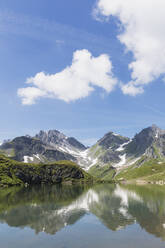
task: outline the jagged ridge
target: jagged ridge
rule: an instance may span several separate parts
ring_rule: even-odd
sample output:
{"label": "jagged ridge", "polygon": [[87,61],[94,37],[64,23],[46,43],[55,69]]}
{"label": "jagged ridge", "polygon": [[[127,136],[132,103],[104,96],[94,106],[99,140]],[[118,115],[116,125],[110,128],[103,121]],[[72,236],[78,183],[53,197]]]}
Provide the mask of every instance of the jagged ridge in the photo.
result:
{"label": "jagged ridge", "polygon": [[28,136],[18,137],[11,141],[6,142],[0,146],[0,151],[5,154],[19,161],[39,163],[44,163],[49,161],[68,160],[74,161],[80,165],[84,169],[89,171],[93,175],[99,177],[108,179],[114,177],[121,170],[127,167],[135,164],[139,166],[152,159],[157,159],[158,162],[163,162],[165,158],[165,131],[154,125],[144,129],[133,138],[132,140],[126,137],[110,132],[104,135],[104,137],[98,140],[96,144],[89,148],[87,148],[73,137],[68,137],[56,130],[41,131],[33,137]]}

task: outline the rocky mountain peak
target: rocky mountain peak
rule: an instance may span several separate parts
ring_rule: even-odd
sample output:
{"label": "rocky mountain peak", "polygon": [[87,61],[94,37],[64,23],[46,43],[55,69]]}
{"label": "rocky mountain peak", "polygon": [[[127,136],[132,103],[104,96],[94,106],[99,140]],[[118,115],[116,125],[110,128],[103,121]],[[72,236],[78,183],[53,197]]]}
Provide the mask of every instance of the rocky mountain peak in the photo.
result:
{"label": "rocky mountain peak", "polygon": [[162,139],[164,139],[165,131],[154,125],[151,126],[146,128],[137,134],[135,136],[132,141],[127,146],[127,153],[129,154],[133,154],[137,156],[139,156],[143,154],[149,149],[151,148],[153,151],[153,146],[157,146],[161,147],[162,145],[164,146],[162,142]]}
{"label": "rocky mountain peak", "polygon": [[143,143],[145,141],[146,143],[146,141],[151,143],[156,139],[158,139],[161,135],[165,134],[165,131],[161,129],[157,126],[153,124],[153,125],[144,129],[138,134],[137,134],[134,136],[138,139],[143,139]]}
{"label": "rocky mountain peak", "polygon": [[67,137],[63,134],[61,133],[57,130],[53,130],[45,131],[41,130],[38,134],[36,134],[35,138],[36,138],[40,139],[43,143],[48,144],[58,144],[64,141]]}
{"label": "rocky mountain peak", "polygon": [[125,143],[129,141],[129,138],[121,136],[121,135],[116,134],[112,132],[109,132],[102,137],[104,138],[102,138],[97,142],[98,144],[106,149],[110,148],[108,147],[114,147],[112,146],[118,147],[120,145]]}
{"label": "rocky mountain peak", "polygon": [[160,134],[164,131],[162,130],[157,126],[154,124],[152,126],[145,129],[143,130],[147,130],[150,134],[151,135],[156,136],[154,135]]}
{"label": "rocky mountain peak", "polygon": [[84,145],[74,138],[72,137],[68,137],[59,131],[57,130],[42,131],[42,130],[34,137],[42,141],[44,144],[53,146],[57,148],[62,148],[63,150],[67,148],[66,152],[69,152],[73,150],[74,149],[80,150],[84,150],[87,148]]}

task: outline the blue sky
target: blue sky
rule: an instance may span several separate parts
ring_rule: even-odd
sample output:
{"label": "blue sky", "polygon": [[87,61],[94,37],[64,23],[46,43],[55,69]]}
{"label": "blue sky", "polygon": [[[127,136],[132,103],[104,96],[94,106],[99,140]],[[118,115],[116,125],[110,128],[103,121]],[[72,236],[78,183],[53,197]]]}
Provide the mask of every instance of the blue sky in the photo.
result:
{"label": "blue sky", "polygon": [[[164,94],[165,85],[162,79],[163,75],[163,71],[146,83],[143,93],[132,95],[132,92],[126,92],[121,88],[121,84],[126,86],[131,80],[131,73],[127,66],[135,59],[135,52],[128,49],[127,44],[122,43],[118,37],[124,27],[120,25],[122,21],[114,13],[108,21],[99,20],[93,15],[93,10],[96,6],[96,0],[85,0],[81,1],[75,0],[42,0],[38,1],[30,0],[0,0],[0,7],[0,109],[1,113],[0,130],[0,140],[27,134],[33,135],[40,130],[57,129],[70,136],[74,136],[86,144],[90,144],[104,135],[107,131],[113,131],[120,134],[131,137],[143,128],[154,123],[165,129]],[[22,104],[22,98],[17,94],[18,89],[27,88],[26,79],[33,77],[33,82],[36,74],[43,71],[47,75],[54,75],[71,66],[73,55],[75,51],[84,51],[84,49],[89,52],[94,59],[103,54],[108,55],[113,66],[112,70],[113,76],[117,82],[114,90],[110,91],[96,85],[93,86],[94,91],[83,97],[78,97],[72,100],[66,101],[54,96],[36,98],[35,103],[31,104]],[[72,82],[73,93],[74,92],[77,81],[73,78]],[[138,81],[144,79],[141,77],[140,79],[136,78],[136,86]]]}

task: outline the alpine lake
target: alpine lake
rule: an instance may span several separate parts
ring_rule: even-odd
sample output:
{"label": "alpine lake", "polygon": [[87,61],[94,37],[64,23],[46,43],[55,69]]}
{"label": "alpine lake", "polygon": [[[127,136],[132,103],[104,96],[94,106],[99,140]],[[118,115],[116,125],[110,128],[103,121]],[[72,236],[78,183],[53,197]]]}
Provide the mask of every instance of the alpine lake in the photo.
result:
{"label": "alpine lake", "polygon": [[165,248],[165,186],[153,185],[143,185],[138,186],[132,185],[123,185],[101,184],[92,186],[66,185],[31,187],[26,188],[16,187],[0,189],[0,247],[5,248],[140,248]]}

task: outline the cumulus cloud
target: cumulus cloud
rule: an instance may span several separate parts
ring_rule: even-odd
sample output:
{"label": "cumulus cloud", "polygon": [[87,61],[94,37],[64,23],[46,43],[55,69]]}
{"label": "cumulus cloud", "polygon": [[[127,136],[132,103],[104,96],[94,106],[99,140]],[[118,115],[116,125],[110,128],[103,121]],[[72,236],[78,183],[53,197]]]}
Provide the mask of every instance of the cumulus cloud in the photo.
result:
{"label": "cumulus cloud", "polygon": [[110,59],[108,55],[104,54],[97,57],[93,57],[89,51],[84,49],[85,50],[78,50],[74,52],[73,57],[72,64],[60,72],[52,75],[46,74],[43,72],[38,73],[33,77],[27,79],[26,83],[32,86],[18,89],[18,95],[22,100],[22,104],[26,105],[30,105],[36,103],[36,100],[43,97],[60,99],[66,102],[72,101],[86,97],[93,91],[94,91],[96,86],[101,88],[107,92],[110,93],[114,88],[117,83],[117,79],[113,76],[112,69],[112,64]]}
{"label": "cumulus cloud", "polygon": [[138,94],[142,94],[144,91],[143,87],[138,87],[133,83],[135,82],[130,82],[126,84],[124,85],[125,84],[121,84],[121,88],[124,94],[133,95],[131,96],[136,96]]}
{"label": "cumulus cloud", "polygon": [[124,94],[135,95],[143,92],[144,86],[163,75],[164,75],[165,71],[165,16],[164,12],[165,8],[165,1],[163,0],[98,0],[97,5],[94,11],[95,16],[98,16],[97,20],[101,16],[108,18],[113,15],[118,18],[120,22],[122,27],[122,31],[118,37],[121,43],[125,45],[127,50],[132,52],[134,57],[133,61],[129,64],[129,68],[131,71],[131,76],[132,80],[128,84],[121,87]]}

